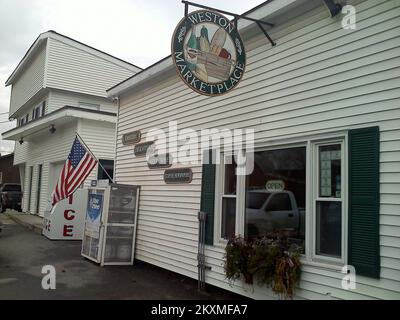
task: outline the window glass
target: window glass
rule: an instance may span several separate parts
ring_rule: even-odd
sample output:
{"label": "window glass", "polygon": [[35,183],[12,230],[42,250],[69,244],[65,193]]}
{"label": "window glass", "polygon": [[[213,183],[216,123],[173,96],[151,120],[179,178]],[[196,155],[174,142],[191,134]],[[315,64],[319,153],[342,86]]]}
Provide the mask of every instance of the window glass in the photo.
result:
{"label": "window glass", "polygon": [[342,170],[341,165],[342,155],[341,144],[331,144],[333,145],[319,146],[318,149],[319,169],[318,176],[319,185],[316,203],[316,228],[315,232],[316,240],[315,244],[316,246],[315,251],[317,255],[337,258],[341,258],[342,254],[341,250],[342,240],[342,193]]}
{"label": "window glass", "polygon": [[255,192],[249,192],[247,195],[247,208],[252,209],[261,209],[266,202],[270,195],[270,193],[266,192],[259,192],[253,191]]}
{"label": "window glass", "polygon": [[341,198],[341,146],[339,143],[338,145],[320,146],[319,149],[319,197]]}
{"label": "window glass", "polygon": [[223,198],[222,201],[222,206],[221,233],[221,237],[224,239],[229,239],[235,236],[235,232],[236,212],[236,199],[237,198],[234,197],[230,198]]}
{"label": "window glass", "polygon": [[269,235],[276,232],[282,232],[286,234],[291,241],[300,245],[304,246],[305,222],[306,168],[306,147],[293,148],[256,152],[254,155],[254,171],[246,178],[246,201],[245,234],[246,238],[254,238]]}
{"label": "window glass", "polygon": [[317,201],[316,230],[316,253],[319,255],[323,255],[333,257],[341,257],[341,228],[342,224],[341,211],[341,202],[325,201]]}
{"label": "window glass", "polygon": [[46,101],[43,101],[41,108],[41,116],[42,118],[45,114]]}
{"label": "window glass", "polygon": [[228,240],[235,236],[236,210],[237,179],[236,170],[237,165],[233,156],[224,156],[224,163],[222,164],[224,180],[223,181],[221,200],[222,202],[221,206],[222,210],[221,215],[221,238]]}
{"label": "window glass", "polygon": [[224,194],[227,195],[232,195],[236,194],[236,163],[232,157],[226,157],[225,160],[230,162],[232,163],[225,163],[225,169],[224,180],[225,178],[224,185]]}
{"label": "window glass", "polygon": [[[113,160],[106,160],[100,159],[99,161],[101,165],[102,166],[98,165],[98,172],[97,179],[102,180],[107,180],[105,179],[111,180],[109,179],[108,175],[111,178],[113,178],[114,162]],[[106,172],[104,172],[105,169]]]}
{"label": "window glass", "polygon": [[35,120],[39,118],[40,114],[40,112],[39,107],[36,107],[33,111],[32,120]]}
{"label": "window glass", "polygon": [[275,193],[277,194],[272,194],[267,204],[266,211],[285,211],[292,210],[289,194],[285,193]]}

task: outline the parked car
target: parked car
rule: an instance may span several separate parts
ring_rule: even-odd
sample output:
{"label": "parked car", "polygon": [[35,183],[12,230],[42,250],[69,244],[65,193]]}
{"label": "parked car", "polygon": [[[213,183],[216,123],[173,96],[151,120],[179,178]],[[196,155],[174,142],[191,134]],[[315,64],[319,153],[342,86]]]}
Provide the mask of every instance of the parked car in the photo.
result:
{"label": "parked car", "polygon": [[20,211],[21,211],[21,203],[22,197],[21,186],[20,184],[10,183],[5,183],[0,189],[0,212],[6,212],[4,211],[8,208],[13,209]]}
{"label": "parked car", "polygon": [[304,237],[304,228],[305,210],[298,207],[294,194],[290,191],[286,191],[271,192],[265,189],[260,189],[247,192],[247,205],[246,209],[247,229],[248,236],[252,237],[263,236],[276,231],[285,231],[292,237]]}

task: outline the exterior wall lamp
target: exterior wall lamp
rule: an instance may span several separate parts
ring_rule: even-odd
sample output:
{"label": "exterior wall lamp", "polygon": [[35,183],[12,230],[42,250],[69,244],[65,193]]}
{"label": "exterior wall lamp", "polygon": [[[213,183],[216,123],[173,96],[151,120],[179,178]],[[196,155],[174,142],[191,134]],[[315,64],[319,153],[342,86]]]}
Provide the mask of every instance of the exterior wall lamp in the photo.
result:
{"label": "exterior wall lamp", "polygon": [[54,125],[51,125],[50,129],[49,130],[50,133],[53,134],[56,132],[56,129]]}
{"label": "exterior wall lamp", "polygon": [[19,144],[22,145],[24,141],[22,137],[21,137],[19,141]]}
{"label": "exterior wall lamp", "polygon": [[332,18],[334,17],[341,12],[342,8],[342,5],[332,0],[323,0],[326,6],[330,12]]}

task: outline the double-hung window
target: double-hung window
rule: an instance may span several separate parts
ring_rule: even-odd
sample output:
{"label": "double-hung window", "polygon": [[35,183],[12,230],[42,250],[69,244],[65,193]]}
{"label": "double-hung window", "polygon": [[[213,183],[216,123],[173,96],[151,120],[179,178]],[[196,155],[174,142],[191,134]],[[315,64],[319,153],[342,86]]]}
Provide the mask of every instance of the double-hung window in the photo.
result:
{"label": "double-hung window", "polygon": [[344,198],[345,194],[344,185],[345,150],[343,140],[331,141],[333,142],[315,143],[313,149],[314,153],[313,206],[313,210],[314,254],[315,259],[344,261],[343,257],[345,249],[345,233]]}
{"label": "double-hung window", "polygon": [[43,101],[42,103],[33,109],[32,116],[32,120],[34,120],[39,119],[39,118],[44,116],[45,114],[45,109],[46,101]]}
{"label": "double-hung window", "polygon": [[235,236],[236,232],[236,212],[237,204],[236,206],[237,198],[237,177],[236,172],[237,166],[235,161],[233,157],[229,155],[224,155],[224,160],[222,164],[223,170],[221,170],[221,176],[223,181],[221,191],[221,200],[220,204],[221,210],[221,228],[220,230],[221,238],[226,240],[231,238]]}

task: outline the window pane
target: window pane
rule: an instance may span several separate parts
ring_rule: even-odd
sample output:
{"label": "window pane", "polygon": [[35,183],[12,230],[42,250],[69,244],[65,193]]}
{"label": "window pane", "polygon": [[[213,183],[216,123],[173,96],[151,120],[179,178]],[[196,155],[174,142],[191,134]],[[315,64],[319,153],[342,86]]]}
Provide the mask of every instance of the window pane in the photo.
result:
{"label": "window pane", "polygon": [[246,178],[246,202],[245,235],[248,238],[267,236],[273,232],[277,232],[281,231],[288,235],[291,242],[304,246],[305,222],[305,203],[306,181],[306,147],[293,148],[258,152],[254,154],[254,171]]}
{"label": "window pane", "polygon": [[337,201],[333,202],[327,201],[317,201],[317,214],[316,218],[317,222],[316,237],[316,253],[319,255],[323,255],[333,257],[341,257],[341,228],[342,224],[341,220],[341,209],[342,203]]}
{"label": "window pane", "polygon": [[328,146],[323,146],[319,147],[319,167],[320,175],[319,182],[320,186],[319,195],[321,197],[326,197],[341,198],[341,145],[332,145]]}
{"label": "window pane", "polygon": [[43,101],[41,109],[41,116],[42,118],[45,114],[46,101]]}
{"label": "window pane", "polygon": [[259,192],[253,191],[255,192],[249,192],[247,195],[247,208],[252,209],[261,209],[262,207],[266,202],[266,201],[270,195],[270,193],[266,192]]}
{"label": "window pane", "polygon": [[235,236],[235,232],[236,210],[236,198],[223,198],[222,201],[222,209],[221,232],[221,237],[224,239],[229,239]]}
{"label": "window pane", "polygon": [[292,208],[290,200],[289,194],[285,193],[276,193],[271,196],[267,204],[266,211],[284,211],[291,210]]}
{"label": "window pane", "polygon": [[225,165],[225,173],[224,190],[224,194],[227,195],[235,195],[236,193],[236,163],[233,158],[228,157],[224,159],[230,159],[231,164],[227,163]]}

